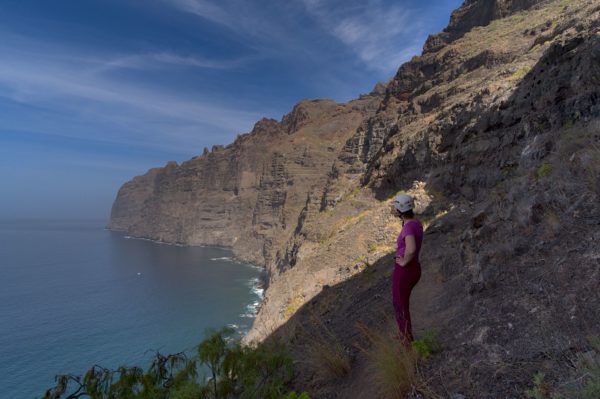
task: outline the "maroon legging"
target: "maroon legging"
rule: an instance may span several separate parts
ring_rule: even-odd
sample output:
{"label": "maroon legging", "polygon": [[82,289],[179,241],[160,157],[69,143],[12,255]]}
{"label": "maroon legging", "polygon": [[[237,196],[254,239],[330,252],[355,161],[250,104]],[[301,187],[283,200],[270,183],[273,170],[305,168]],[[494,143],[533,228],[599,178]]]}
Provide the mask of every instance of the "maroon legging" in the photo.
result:
{"label": "maroon legging", "polygon": [[413,340],[410,312],[410,308],[409,301],[412,290],[419,280],[421,275],[421,268],[419,263],[415,262],[411,262],[410,264],[404,267],[396,264],[392,276],[392,299],[396,320],[399,328],[400,336],[408,343]]}

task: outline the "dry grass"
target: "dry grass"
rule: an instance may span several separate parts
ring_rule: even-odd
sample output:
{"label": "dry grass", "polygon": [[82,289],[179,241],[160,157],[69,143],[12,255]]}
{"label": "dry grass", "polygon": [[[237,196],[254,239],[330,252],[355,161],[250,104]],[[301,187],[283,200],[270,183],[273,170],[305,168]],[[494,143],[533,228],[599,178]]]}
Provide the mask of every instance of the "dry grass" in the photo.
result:
{"label": "dry grass", "polygon": [[290,318],[306,301],[304,296],[299,294],[298,294],[294,296],[295,297],[289,299],[284,310],[284,316],[286,320]]}
{"label": "dry grass", "polygon": [[[369,373],[382,398],[391,399],[405,399],[409,397],[417,397],[418,392],[429,392],[420,376],[418,365],[418,355],[409,347],[405,347],[394,333],[375,331],[365,326],[358,326],[366,339],[367,348],[359,348],[365,353],[368,363]],[[396,331],[396,328],[390,328],[386,331]]]}
{"label": "dry grass", "polygon": [[328,340],[318,340],[313,341],[314,345],[309,348],[308,354],[314,367],[323,373],[328,378],[340,379],[348,375],[351,369],[351,365],[349,357],[339,342],[332,342]]}
{"label": "dry grass", "polygon": [[509,80],[521,80],[531,71],[532,67],[531,65],[524,65],[515,71],[509,78]]}
{"label": "dry grass", "polygon": [[307,366],[315,370],[326,379],[340,379],[345,377],[351,372],[351,360],[349,355],[334,332],[325,324],[320,316],[311,313],[310,317],[311,325],[309,329],[302,327],[303,333],[307,335],[310,343],[306,349],[305,357]]}

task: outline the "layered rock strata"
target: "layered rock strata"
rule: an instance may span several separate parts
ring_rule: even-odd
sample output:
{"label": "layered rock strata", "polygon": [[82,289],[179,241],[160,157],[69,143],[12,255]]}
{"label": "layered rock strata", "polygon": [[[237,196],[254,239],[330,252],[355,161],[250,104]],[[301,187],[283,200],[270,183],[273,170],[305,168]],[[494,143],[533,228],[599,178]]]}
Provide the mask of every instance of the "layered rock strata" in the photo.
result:
{"label": "layered rock strata", "polygon": [[231,247],[238,258],[266,266],[272,277],[291,262],[290,255],[283,251],[289,239],[295,234],[299,218],[309,196],[323,189],[333,164],[341,148],[366,116],[373,113],[379,104],[382,95],[375,92],[344,105],[328,100],[303,101],[279,122],[271,119],[264,119],[256,123],[252,132],[240,136],[229,146],[214,146],[211,151],[205,149],[203,154],[181,164],[170,162],[164,167],[152,169],[142,176],[136,177],[122,186],[113,205],[109,227],[133,236],[190,245],[215,245]]}

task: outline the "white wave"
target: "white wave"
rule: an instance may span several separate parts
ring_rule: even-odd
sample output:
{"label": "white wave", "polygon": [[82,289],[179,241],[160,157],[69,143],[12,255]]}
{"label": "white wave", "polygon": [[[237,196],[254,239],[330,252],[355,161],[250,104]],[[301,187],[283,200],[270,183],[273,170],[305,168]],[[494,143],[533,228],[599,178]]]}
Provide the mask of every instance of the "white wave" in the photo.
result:
{"label": "white wave", "polygon": [[255,318],[259,310],[261,305],[261,301],[256,301],[246,306],[246,312],[240,315],[240,317],[247,318]]}
{"label": "white wave", "polygon": [[148,241],[157,244],[173,246],[181,247],[185,247],[186,245],[179,243],[173,243],[157,240],[141,237],[137,237],[126,235],[122,238],[129,239],[133,239],[137,240]]}
{"label": "white wave", "polygon": [[216,257],[214,258],[210,258],[211,261],[226,261],[231,262],[234,260],[230,257]]}
{"label": "white wave", "polygon": [[260,302],[257,301],[247,305],[246,308],[248,311],[253,313],[256,314],[260,305]]}

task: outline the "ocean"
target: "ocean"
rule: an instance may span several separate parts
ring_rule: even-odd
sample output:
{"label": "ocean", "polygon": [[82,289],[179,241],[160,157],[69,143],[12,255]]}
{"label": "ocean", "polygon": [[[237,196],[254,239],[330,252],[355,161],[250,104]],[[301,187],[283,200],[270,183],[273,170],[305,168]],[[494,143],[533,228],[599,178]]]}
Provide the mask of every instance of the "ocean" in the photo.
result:
{"label": "ocean", "polygon": [[242,335],[251,325],[263,293],[259,286],[261,269],[251,265],[235,262],[229,250],[212,247],[188,247],[163,244],[133,238],[103,229],[106,221],[0,221],[0,385],[2,398],[41,398],[46,390],[54,385],[54,375],[64,373],[81,374],[95,364],[110,368],[126,365],[142,365],[144,369],[155,351],[165,354],[183,351],[193,352],[207,330],[230,326]]}

